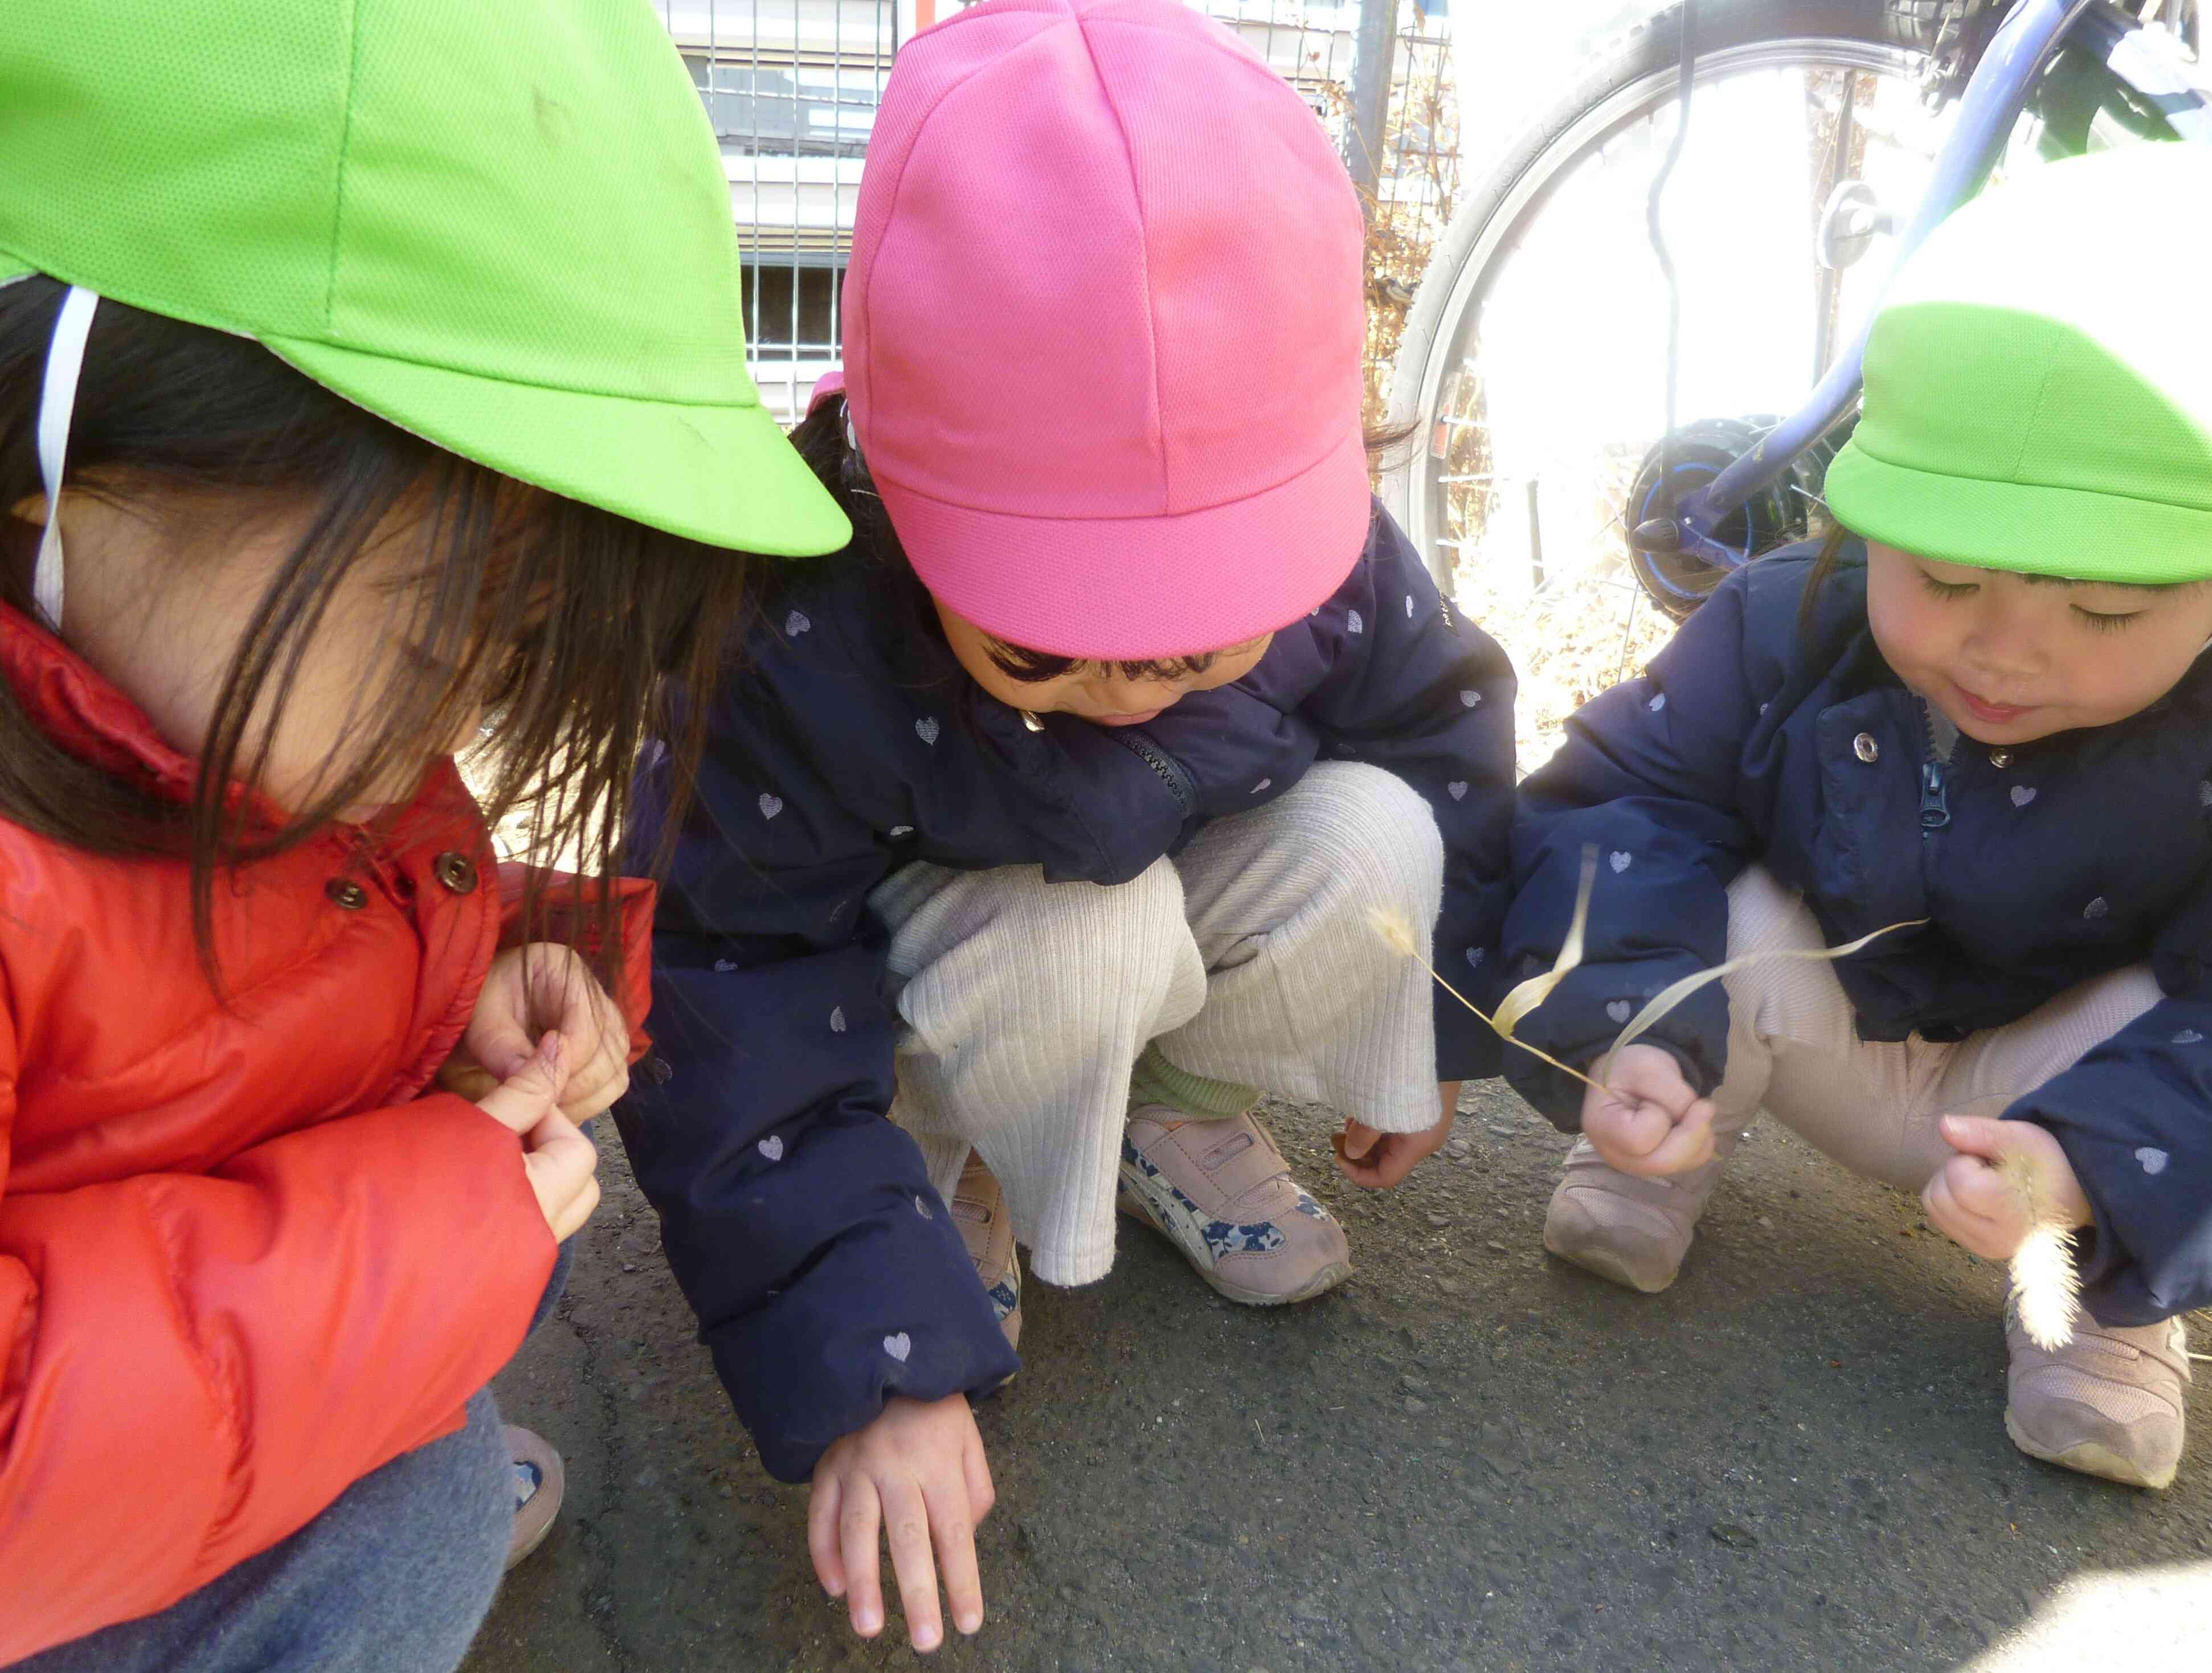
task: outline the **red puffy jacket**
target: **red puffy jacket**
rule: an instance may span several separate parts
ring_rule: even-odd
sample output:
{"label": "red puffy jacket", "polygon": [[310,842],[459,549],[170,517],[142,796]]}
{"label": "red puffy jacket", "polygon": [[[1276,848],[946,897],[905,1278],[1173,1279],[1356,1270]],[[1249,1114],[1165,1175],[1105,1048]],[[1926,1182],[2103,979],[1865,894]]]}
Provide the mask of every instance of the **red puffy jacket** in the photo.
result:
{"label": "red puffy jacket", "polygon": [[[556,1247],[526,1178],[517,1136],[464,1098],[424,1090],[462,1032],[502,932],[501,894],[482,818],[450,763],[444,763],[385,836],[342,826],[217,885],[214,928],[229,1003],[218,1003],[198,964],[184,863],[93,856],[0,822],[0,1665],[113,1622],[155,1612],[304,1525],[366,1472],[456,1427],[463,1405],[514,1354],[549,1276]],[[47,633],[0,607],[0,668],[30,714],[70,751],[181,799],[190,795],[193,765],[161,743],[142,713]],[[647,895],[625,899],[624,1009],[641,1019]]]}

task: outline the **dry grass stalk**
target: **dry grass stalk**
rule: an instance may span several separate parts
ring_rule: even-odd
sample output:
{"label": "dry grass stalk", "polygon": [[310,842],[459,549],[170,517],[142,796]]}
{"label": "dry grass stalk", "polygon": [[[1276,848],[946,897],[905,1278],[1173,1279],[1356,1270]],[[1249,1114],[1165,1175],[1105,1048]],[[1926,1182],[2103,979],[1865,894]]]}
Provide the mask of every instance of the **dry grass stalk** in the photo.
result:
{"label": "dry grass stalk", "polygon": [[[1422,953],[1411,925],[1401,912],[1379,907],[1370,910],[1370,922],[1387,945],[1400,954],[1415,960],[1445,992],[1509,1041],[1513,1038],[1490,1013],[1485,1012],[1452,986]],[[1514,1043],[1554,1068],[1603,1092],[1610,1090],[1579,1070],[1523,1042],[1514,1040]]]}
{"label": "dry grass stalk", "polygon": [[[1422,953],[1412,927],[1401,913],[1377,907],[1370,913],[1370,924],[1394,951],[1419,963],[1449,995],[1475,1014],[1503,1038],[1593,1088],[1610,1094],[1611,1087],[1516,1037],[1516,1025],[1542,1004],[1561,981],[1583,962],[1589,910],[1596,873],[1597,847],[1584,845],[1576,898],[1568,933],[1551,969],[1514,987],[1500,1001],[1495,1013],[1486,1013],[1451,986]],[[1855,954],[1884,934],[1927,922],[1924,918],[1891,924],[1837,948],[1787,949],[1744,955],[1668,985],[1627,1023],[1599,1061],[1609,1061],[1703,986],[1766,961],[1785,959],[1828,962]],[[2068,1288],[2065,1317],[2070,1317],[2072,1288]],[[2016,1290],[2020,1282],[2017,1256],[2014,1269]]]}
{"label": "dry grass stalk", "polygon": [[2080,1281],[2073,1256],[2072,1228],[2050,1208],[2047,1191],[2039,1165],[2029,1153],[2016,1151],[2006,1153],[1996,1162],[1996,1170],[2030,1220],[2030,1231],[2010,1260],[2011,1293],[2016,1304],[2021,1325],[2032,1341],[2045,1350],[2056,1350],[2071,1342]]}
{"label": "dry grass stalk", "polygon": [[1829,962],[1855,954],[1879,938],[1898,930],[1927,923],[1927,919],[1902,922],[1886,926],[1841,946],[1814,949],[1789,948],[1743,955],[1675,982],[1656,995],[1618,1034],[1607,1055],[1615,1055],[1668,1015],[1694,992],[1713,982],[1765,962],[1784,960]]}

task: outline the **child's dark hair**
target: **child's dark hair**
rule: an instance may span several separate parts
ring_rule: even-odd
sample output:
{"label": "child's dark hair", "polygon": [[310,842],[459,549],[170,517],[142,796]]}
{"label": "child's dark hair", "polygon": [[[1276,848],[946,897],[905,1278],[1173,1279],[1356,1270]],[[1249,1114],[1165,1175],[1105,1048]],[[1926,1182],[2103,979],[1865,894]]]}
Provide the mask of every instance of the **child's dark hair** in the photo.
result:
{"label": "child's dark hair", "polygon": [[[669,731],[664,693],[672,677],[690,691],[686,721],[667,742],[684,795],[703,741],[706,702],[758,560],[674,536],[503,477],[430,445],[331,393],[252,341],[105,301],[94,318],[70,437],[68,488],[124,506],[152,490],[147,508],[179,522],[186,544],[222,538],[238,501],[313,509],[312,520],[263,595],[222,681],[186,807],[55,744],[0,678],[0,818],[90,853],[189,858],[196,933],[212,980],[212,893],[216,873],[300,843],[479,706],[497,722],[471,760],[489,819],[526,810],[519,831],[537,855],[563,855],[590,877],[568,902],[526,901],[526,925],[565,910],[589,936],[612,931],[617,840],[629,807],[633,763],[647,735]],[[420,516],[428,536],[424,568],[393,587],[391,635],[422,657],[392,656],[381,686],[357,700],[362,749],[276,830],[251,830],[229,785],[256,781],[266,764],[271,729],[253,718],[281,712],[330,601],[393,513]],[[42,491],[34,436],[45,355],[64,286],[35,277],[0,288],[0,602],[28,614],[28,560],[38,531],[8,510]],[[681,821],[667,819],[663,856]]]}
{"label": "child's dark hair", "polygon": [[[793,432],[791,441],[848,515],[854,532],[854,548],[866,556],[909,576],[912,569],[880,498],[874,492],[860,457],[847,440],[847,405],[842,395],[819,400]],[[1092,660],[1069,657],[994,640],[988,651],[994,664],[1011,678],[1025,683],[1045,683],[1092,664]],[[1124,679],[1170,681],[1207,671],[1224,652],[1214,649],[1186,656],[1104,664]],[[1402,443],[1420,429],[1415,425],[1369,431],[1364,439],[1371,458]]]}
{"label": "child's dark hair", "polygon": [[1809,642],[1814,631],[1824,593],[1828,585],[1844,567],[1844,551],[1854,537],[1841,523],[1829,522],[1808,574],[1798,606],[1797,630],[1800,642]]}

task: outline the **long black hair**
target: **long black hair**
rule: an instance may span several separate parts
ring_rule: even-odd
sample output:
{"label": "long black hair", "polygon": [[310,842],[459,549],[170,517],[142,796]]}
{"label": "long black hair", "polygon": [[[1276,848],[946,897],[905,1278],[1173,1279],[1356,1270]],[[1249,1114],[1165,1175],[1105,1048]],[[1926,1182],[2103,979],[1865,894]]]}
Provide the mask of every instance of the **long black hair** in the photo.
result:
{"label": "long black hair", "polygon": [[[688,794],[708,704],[687,703],[687,722],[671,727],[665,695],[672,678],[696,696],[711,690],[760,560],[672,535],[507,478],[441,450],[330,392],[253,342],[105,301],[94,319],[70,433],[67,489],[177,521],[193,545],[217,542],[252,506],[313,508],[309,523],[266,586],[222,679],[187,806],[54,743],[0,678],[0,818],[88,853],[189,858],[195,930],[212,979],[212,892],[217,874],[301,843],[480,707],[495,721],[469,763],[486,813],[537,857],[562,855],[580,879],[568,902],[526,901],[526,919],[559,910],[611,947],[617,838],[629,811],[632,764],[647,735],[662,736],[677,763],[678,796]],[[378,680],[356,701],[352,751],[275,830],[252,828],[231,785],[254,783],[266,767],[273,729],[331,600],[394,512],[422,520],[427,560],[391,587],[391,643],[420,654],[387,656]],[[8,510],[41,491],[34,436],[45,355],[64,286],[37,276],[0,288],[0,602],[26,613],[37,529]]]}

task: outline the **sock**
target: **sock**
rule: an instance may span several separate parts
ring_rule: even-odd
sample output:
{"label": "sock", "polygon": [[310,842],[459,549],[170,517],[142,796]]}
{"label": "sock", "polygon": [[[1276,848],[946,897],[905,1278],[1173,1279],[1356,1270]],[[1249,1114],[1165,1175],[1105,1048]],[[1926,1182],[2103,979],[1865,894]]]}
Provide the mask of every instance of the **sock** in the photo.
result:
{"label": "sock", "polygon": [[1217,1120],[1237,1116],[1250,1109],[1261,1095],[1257,1088],[1212,1080],[1182,1070],[1169,1061],[1155,1044],[1148,1044],[1133,1068],[1131,1079],[1131,1104],[1166,1104],[1193,1120]]}

